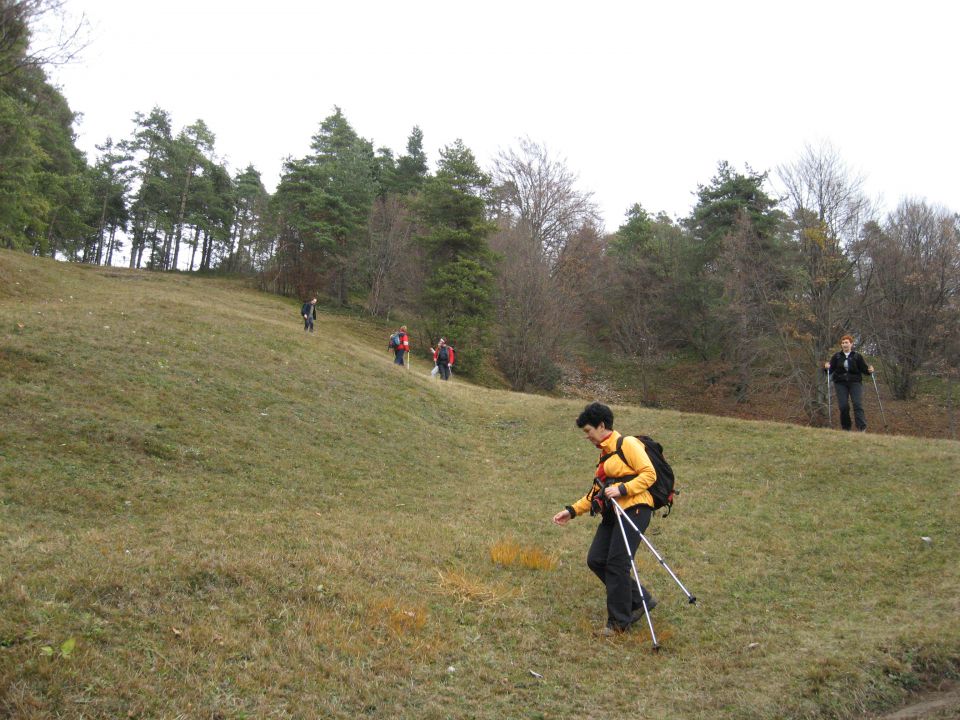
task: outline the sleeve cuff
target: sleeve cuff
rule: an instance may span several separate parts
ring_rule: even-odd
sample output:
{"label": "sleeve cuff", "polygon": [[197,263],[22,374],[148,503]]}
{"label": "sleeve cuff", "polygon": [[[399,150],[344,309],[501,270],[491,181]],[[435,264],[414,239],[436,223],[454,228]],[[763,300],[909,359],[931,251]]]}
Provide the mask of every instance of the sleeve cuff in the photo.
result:
{"label": "sleeve cuff", "polygon": [[569,506],[565,506],[565,509],[569,512],[570,516],[572,520],[576,516],[576,512],[572,506],[568,505]]}

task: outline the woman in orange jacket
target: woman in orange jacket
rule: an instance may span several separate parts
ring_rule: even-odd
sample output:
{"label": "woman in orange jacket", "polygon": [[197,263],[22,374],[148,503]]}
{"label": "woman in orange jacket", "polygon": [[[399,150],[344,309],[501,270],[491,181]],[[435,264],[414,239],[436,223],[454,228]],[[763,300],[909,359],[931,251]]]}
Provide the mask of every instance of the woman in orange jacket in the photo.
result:
{"label": "woman in orange jacket", "polygon": [[[640,542],[640,534],[648,527],[654,508],[654,500],[648,489],[656,480],[656,472],[641,441],[634,437],[624,437],[621,446],[623,459],[617,451],[617,442],[621,435],[613,429],[613,413],[609,407],[600,403],[592,403],[585,408],[576,421],[588,440],[601,451],[596,470],[594,485],[588,493],[553,517],[553,522],[562,526],[575,517],[589,511],[591,515],[599,513],[602,518],[587,556],[587,565],[606,586],[607,623],[599,633],[604,636],[611,636],[624,631],[643,616],[643,604],[651,611],[657,603],[645,588],[639,588],[631,576],[631,563]],[[629,547],[625,546],[612,503],[615,499],[635,525],[636,531],[627,523],[623,523]]]}

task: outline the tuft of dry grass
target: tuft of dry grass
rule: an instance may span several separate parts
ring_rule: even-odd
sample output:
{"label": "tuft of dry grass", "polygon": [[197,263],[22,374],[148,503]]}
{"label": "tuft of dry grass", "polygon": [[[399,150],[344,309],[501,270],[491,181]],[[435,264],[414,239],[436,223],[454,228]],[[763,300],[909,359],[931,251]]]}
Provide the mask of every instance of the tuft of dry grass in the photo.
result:
{"label": "tuft of dry grass", "polygon": [[516,600],[522,596],[522,590],[517,587],[510,587],[503,583],[486,583],[465,571],[438,571],[439,585],[442,593],[452,596],[460,603],[475,603],[481,605],[501,604],[509,600]]}
{"label": "tuft of dry grass", "polygon": [[379,625],[386,628],[392,635],[397,637],[418,633],[425,628],[428,616],[428,609],[422,604],[416,604],[406,603],[396,597],[386,597],[375,601],[368,609],[368,622],[372,625]]}
{"label": "tuft of dry grass", "polygon": [[515,539],[503,539],[494,543],[490,550],[490,556],[493,563],[502,566],[518,565],[536,570],[553,570],[557,568],[559,561],[555,554],[550,553],[536,546],[530,545],[521,546]]}

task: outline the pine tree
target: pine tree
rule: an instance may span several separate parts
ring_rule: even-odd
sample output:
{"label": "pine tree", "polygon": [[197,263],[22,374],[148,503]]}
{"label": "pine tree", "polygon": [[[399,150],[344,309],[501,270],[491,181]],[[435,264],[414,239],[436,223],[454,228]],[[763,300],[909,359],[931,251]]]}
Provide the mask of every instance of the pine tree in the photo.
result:
{"label": "pine tree", "polygon": [[131,178],[133,169],[130,164],[132,157],[122,144],[115,145],[112,139],[108,137],[102,145],[96,146],[100,156],[91,171],[93,198],[96,209],[96,234],[95,245],[91,261],[97,264],[111,264],[114,250],[116,249],[116,234],[118,230],[125,230],[129,217],[127,205],[127,196],[130,190]]}
{"label": "pine tree", "polygon": [[351,280],[350,271],[364,244],[370,210],[377,191],[377,164],[371,143],[357,135],[338,107],[335,112],[323,121],[311,144],[312,153],[303,159],[288,161],[276,194],[273,211],[278,223],[279,241],[282,245],[278,257],[282,272],[291,273],[298,293],[303,294],[325,282],[330,295],[341,304],[347,304]]}
{"label": "pine tree", "polygon": [[491,180],[479,167],[472,152],[458,139],[454,144],[441,150],[437,174],[425,182],[422,194],[416,206],[426,233],[421,238],[427,257],[427,276],[423,298],[424,323],[431,337],[444,336],[460,349],[457,364],[465,374],[477,370],[487,352],[493,305],[493,253],[489,250],[488,239],[496,226],[486,218],[483,194]]}

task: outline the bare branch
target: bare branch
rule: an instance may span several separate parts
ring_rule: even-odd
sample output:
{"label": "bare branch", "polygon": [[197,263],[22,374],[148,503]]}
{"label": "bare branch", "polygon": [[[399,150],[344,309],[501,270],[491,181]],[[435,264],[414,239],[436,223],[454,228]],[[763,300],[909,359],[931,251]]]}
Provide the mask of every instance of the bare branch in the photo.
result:
{"label": "bare branch", "polygon": [[25,68],[64,65],[74,60],[87,46],[86,32],[89,25],[84,14],[77,20],[68,19],[64,0],[0,0],[0,78],[8,76]]}
{"label": "bare branch", "polygon": [[501,217],[520,229],[550,263],[555,262],[560,255],[569,237],[587,223],[599,223],[598,211],[592,199],[592,193],[578,191],[575,186],[578,177],[569,170],[563,162],[552,159],[546,148],[535,143],[527,137],[519,141],[519,148],[502,151],[494,161],[493,176],[496,187],[496,201]]}

